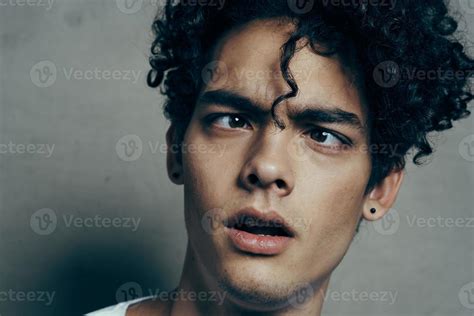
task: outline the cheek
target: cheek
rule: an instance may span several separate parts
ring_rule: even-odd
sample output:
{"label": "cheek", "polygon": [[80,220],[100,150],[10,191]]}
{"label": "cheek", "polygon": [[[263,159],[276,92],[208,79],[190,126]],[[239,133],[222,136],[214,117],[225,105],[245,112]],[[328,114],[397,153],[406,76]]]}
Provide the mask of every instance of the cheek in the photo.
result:
{"label": "cheek", "polygon": [[355,151],[352,153],[347,153],[332,157],[321,155],[315,155],[313,159],[309,159],[298,166],[300,177],[299,186],[305,196],[303,200],[313,201],[316,205],[323,203],[325,208],[318,210],[323,213],[332,213],[337,212],[354,213],[350,206],[361,202],[370,174],[371,169],[369,156],[364,153]]}
{"label": "cheek", "polygon": [[192,145],[202,150],[197,150],[193,152],[189,150],[184,150],[183,157],[184,183],[185,199],[189,202],[190,208],[194,209],[198,208],[204,211],[216,208],[224,208],[228,202],[232,188],[235,183],[238,172],[238,162],[235,155],[229,152],[227,144],[211,143],[206,137],[191,129],[190,134],[194,135],[185,140],[185,143],[189,149]]}
{"label": "cheek", "polygon": [[218,172],[218,166],[212,163],[215,161],[207,155],[200,153],[185,153],[183,156],[184,184],[185,198],[192,203],[191,205],[199,206],[200,208],[207,209],[214,208],[220,206],[215,204],[214,200],[220,200],[215,196],[220,193],[215,190],[221,186],[220,181],[226,177]]}
{"label": "cheek", "polygon": [[310,170],[306,169],[300,188],[304,188],[298,199],[304,203],[305,216],[311,220],[311,228],[306,232],[308,240],[313,241],[308,243],[309,246],[320,249],[330,247],[345,247],[350,243],[361,214],[365,189],[370,173],[370,164],[368,158],[362,156],[349,159],[340,164],[314,165]]}

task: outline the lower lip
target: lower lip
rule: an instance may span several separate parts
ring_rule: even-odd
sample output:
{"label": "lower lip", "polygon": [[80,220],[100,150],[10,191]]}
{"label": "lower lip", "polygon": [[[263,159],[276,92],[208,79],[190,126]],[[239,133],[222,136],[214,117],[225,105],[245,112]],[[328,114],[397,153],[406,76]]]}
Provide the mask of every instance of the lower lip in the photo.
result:
{"label": "lower lip", "polygon": [[242,251],[251,253],[255,254],[272,255],[280,254],[288,247],[292,237],[280,236],[258,235],[239,230],[232,228],[225,228],[231,240],[235,247]]}

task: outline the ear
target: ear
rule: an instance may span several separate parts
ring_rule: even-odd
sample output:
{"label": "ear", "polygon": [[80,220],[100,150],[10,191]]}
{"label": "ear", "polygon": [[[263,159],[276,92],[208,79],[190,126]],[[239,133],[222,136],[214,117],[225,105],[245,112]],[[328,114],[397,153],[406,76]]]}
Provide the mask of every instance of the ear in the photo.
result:
{"label": "ear", "polygon": [[[404,169],[394,169],[378,184],[368,193],[364,204],[364,208],[362,212],[362,215],[366,220],[371,221],[377,220],[383,217],[387,213],[394,203],[395,201],[404,178]],[[370,212],[372,208],[376,209],[375,213]]]}
{"label": "ear", "polygon": [[167,131],[166,135],[167,151],[167,168],[168,176],[172,182],[178,185],[183,184],[183,172],[180,145],[177,141],[177,137],[176,128],[172,123]]}

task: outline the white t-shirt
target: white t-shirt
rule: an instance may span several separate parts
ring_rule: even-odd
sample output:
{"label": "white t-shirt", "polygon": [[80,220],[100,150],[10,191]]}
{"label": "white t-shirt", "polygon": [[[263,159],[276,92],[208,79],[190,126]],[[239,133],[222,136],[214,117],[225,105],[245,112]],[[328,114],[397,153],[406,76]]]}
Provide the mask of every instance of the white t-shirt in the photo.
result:
{"label": "white t-shirt", "polygon": [[95,311],[85,314],[85,316],[125,316],[126,314],[127,308],[131,305],[140,301],[148,299],[154,297],[152,296],[147,296],[149,297],[144,297],[129,301],[120,303],[116,305],[111,306]]}

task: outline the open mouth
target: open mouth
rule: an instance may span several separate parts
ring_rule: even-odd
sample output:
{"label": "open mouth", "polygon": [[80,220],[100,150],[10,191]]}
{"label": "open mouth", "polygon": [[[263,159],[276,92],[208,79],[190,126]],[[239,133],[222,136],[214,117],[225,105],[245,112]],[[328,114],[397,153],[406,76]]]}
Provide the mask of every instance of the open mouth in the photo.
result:
{"label": "open mouth", "polygon": [[268,210],[264,212],[258,210],[252,207],[248,207],[242,209],[232,216],[226,219],[223,223],[226,228],[226,232],[229,238],[231,245],[242,253],[249,253],[259,255],[268,255],[273,256],[281,254],[296,240],[296,234],[293,229],[279,213],[273,210]]}
{"label": "open mouth", "polygon": [[289,237],[293,237],[294,235],[288,227],[282,221],[277,219],[273,220],[267,220],[250,215],[240,215],[230,219],[226,226],[226,227],[231,228],[253,234],[261,236],[274,236]]}
{"label": "open mouth", "polygon": [[256,255],[277,255],[283,253],[289,246],[294,239],[294,233],[289,225],[284,221],[284,219],[275,212],[262,213],[253,209],[248,209],[240,212],[228,219],[224,224],[228,228],[227,233],[232,244],[237,249],[244,253],[250,253]]}

